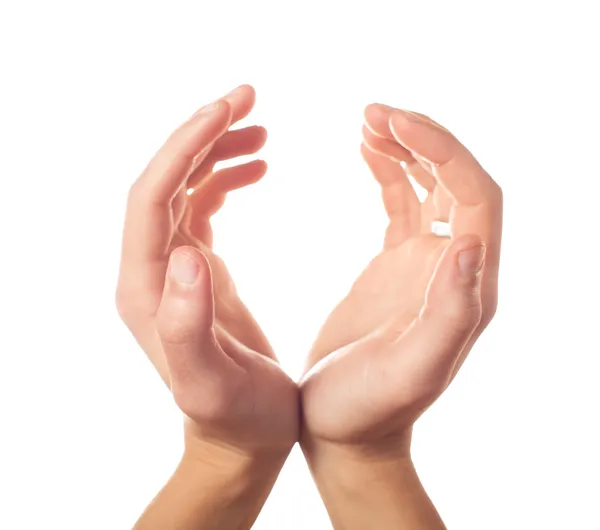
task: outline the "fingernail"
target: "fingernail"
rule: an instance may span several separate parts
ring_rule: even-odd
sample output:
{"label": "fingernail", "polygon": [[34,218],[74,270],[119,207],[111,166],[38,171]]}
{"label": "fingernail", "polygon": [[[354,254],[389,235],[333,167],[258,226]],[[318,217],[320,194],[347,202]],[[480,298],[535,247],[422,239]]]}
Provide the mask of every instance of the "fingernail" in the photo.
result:
{"label": "fingernail", "polygon": [[204,107],[200,112],[202,114],[208,114],[218,109],[220,105],[220,100],[218,100]]}
{"label": "fingernail", "polygon": [[220,100],[218,100],[208,105],[197,110],[190,118],[191,119],[195,118],[200,115],[203,115],[208,114],[219,108],[220,104]]}
{"label": "fingernail", "polygon": [[186,254],[181,252],[174,252],[171,256],[169,268],[169,272],[171,276],[176,282],[189,285],[194,283],[199,273],[199,266],[197,262]]}
{"label": "fingernail", "polygon": [[398,110],[390,106],[383,103],[375,102],[368,105],[369,108],[372,108],[385,111],[386,112],[393,112],[394,110]]}
{"label": "fingernail", "polygon": [[399,109],[403,116],[403,117],[412,122],[413,122],[421,123],[425,121],[418,115],[408,110],[404,109]]}
{"label": "fingernail", "polygon": [[228,97],[233,95],[244,85],[241,85],[239,86],[227,93],[224,97]]}
{"label": "fingernail", "polygon": [[483,245],[479,245],[462,251],[458,254],[458,263],[460,272],[464,276],[471,276],[478,273],[481,269],[483,265],[485,253],[485,248]]}

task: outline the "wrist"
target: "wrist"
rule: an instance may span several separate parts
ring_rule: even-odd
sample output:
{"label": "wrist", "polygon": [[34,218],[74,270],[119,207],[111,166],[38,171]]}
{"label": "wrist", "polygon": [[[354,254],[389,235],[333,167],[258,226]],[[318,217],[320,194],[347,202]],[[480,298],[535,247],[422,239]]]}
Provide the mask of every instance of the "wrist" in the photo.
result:
{"label": "wrist", "polygon": [[412,425],[409,429],[386,435],[373,437],[365,436],[360,439],[352,440],[331,440],[311,435],[310,430],[305,430],[300,441],[301,448],[307,457],[313,459],[324,458],[328,460],[343,461],[358,465],[367,465],[386,464],[398,461],[411,461]]}
{"label": "wrist", "polygon": [[316,484],[332,521],[334,528],[348,530],[367,528],[377,528],[381,530],[445,530],[444,525],[423,487],[416,472],[410,453],[410,432],[400,439],[380,440],[376,444],[343,444],[306,437],[302,440],[301,446]]}
{"label": "wrist", "polygon": [[226,444],[221,444],[196,438],[190,439],[186,437],[184,452],[179,467],[204,473],[208,473],[224,481],[230,480],[235,481],[241,486],[251,480],[258,480],[262,477],[267,477],[273,474],[277,474],[286,460],[291,448],[255,450],[249,451],[230,446]]}
{"label": "wrist", "polygon": [[224,528],[235,530],[245,530],[250,528],[258,515],[285,461],[287,454],[270,452],[247,454],[231,448],[199,440],[186,440],[185,451],[178,466],[170,480],[148,507],[136,525],[135,530],[160,530],[201,528],[205,530],[220,530]]}
{"label": "wrist", "polygon": [[267,461],[271,460],[278,461],[287,457],[297,440],[297,426],[295,435],[274,439],[264,435],[252,437],[238,433],[234,436],[230,431],[208,428],[197,423],[189,417],[185,417],[184,428],[184,435],[185,453],[191,457],[202,460],[207,459],[226,466],[233,464],[245,465],[250,461]]}
{"label": "wrist", "polygon": [[313,476],[318,486],[327,484],[329,488],[343,490],[350,496],[355,489],[358,496],[365,493],[365,483],[371,484],[375,483],[384,486],[389,477],[400,478],[405,475],[415,473],[410,450],[410,434],[393,443],[385,442],[366,444],[361,443],[345,444],[312,438],[306,438],[302,440],[301,447]]}

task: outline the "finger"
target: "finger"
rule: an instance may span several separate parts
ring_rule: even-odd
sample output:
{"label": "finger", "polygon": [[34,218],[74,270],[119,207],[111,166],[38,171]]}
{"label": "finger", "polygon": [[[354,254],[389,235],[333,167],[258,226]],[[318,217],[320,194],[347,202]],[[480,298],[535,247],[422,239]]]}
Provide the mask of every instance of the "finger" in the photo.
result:
{"label": "finger", "polygon": [[405,169],[423,188],[431,192],[435,186],[436,182],[424,161],[415,156],[408,150],[397,142],[391,131],[389,124],[389,119],[393,110],[392,107],[379,104],[371,104],[365,110],[366,125],[362,128],[366,143],[376,151],[380,152],[396,160],[403,162]]}
{"label": "finger", "polygon": [[250,155],[259,151],[264,146],[267,136],[266,128],[255,126],[227,132],[215,143],[211,151],[206,158],[192,173],[188,179],[187,188],[194,188],[204,179],[211,174],[216,163],[222,161],[242,156]]}
{"label": "finger", "polygon": [[389,127],[389,118],[391,114],[395,109],[387,105],[376,103],[366,105],[364,112],[365,123],[372,132],[379,137],[394,141],[396,141]]}
{"label": "finger", "polygon": [[210,195],[214,193],[226,193],[258,182],[266,173],[267,169],[267,163],[263,160],[255,160],[250,162],[222,169],[214,173],[207,182],[192,195],[192,197],[197,194],[197,199],[204,195]]}
{"label": "finger", "polygon": [[481,287],[481,272],[485,256],[485,248],[480,238],[474,235],[468,235],[460,238],[450,244],[445,250],[438,262],[427,289],[424,305],[419,315],[406,330],[397,332],[393,324],[386,331],[392,339],[397,334],[396,348],[384,353],[383,362],[390,366],[394,366],[395,373],[409,374],[411,383],[410,392],[413,399],[433,400],[446,388],[452,376],[454,366],[478,325],[482,316]]}
{"label": "finger", "polygon": [[436,182],[429,169],[425,165],[424,161],[415,158],[413,158],[403,163],[407,174],[413,177],[417,183],[430,193],[433,192],[436,186]]}
{"label": "finger", "polygon": [[361,153],[371,172],[382,188],[382,196],[385,208],[390,220],[390,224],[386,232],[386,247],[400,244],[410,237],[419,233],[420,225],[420,203],[412,186],[399,162],[393,160],[372,150],[364,144],[361,144]]}
{"label": "finger", "polygon": [[432,165],[431,169],[434,177],[459,204],[468,205],[477,205],[487,201],[495,191],[496,186],[494,182],[473,156],[451,133],[437,125],[410,112],[397,110],[390,115],[390,128],[397,141],[406,148]]}
{"label": "finger", "polygon": [[[405,174],[410,175],[421,186],[428,191],[429,195],[422,205],[422,232],[430,233],[433,220],[448,222],[451,206],[448,195],[442,187],[436,187],[436,181],[431,172],[431,165],[419,157],[415,157],[395,140],[390,140],[374,134],[365,124],[363,130],[363,136],[368,147],[373,150],[393,160],[401,161]],[[393,136],[388,126],[390,111],[387,120],[378,120],[378,124],[385,124],[389,135]]]}
{"label": "finger", "polygon": [[244,376],[242,368],[226,355],[216,340],[214,328],[214,297],[209,263],[204,255],[193,247],[180,247],[172,252],[165,281],[165,288],[156,319],[156,327],[163,346],[171,381],[170,386],[178,406],[189,416],[196,418],[210,416],[216,411],[215,407],[221,407],[234,387],[240,384]]}
{"label": "finger", "polygon": [[162,206],[169,205],[174,196],[181,187],[196,157],[206,149],[226,131],[231,122],[231,107],[222,99],[205,108],[176,130],[158,152],[135,184],[134,187],[149,204]]}
{"label": "finger", "polygon": [[[389,126],[389,119],[392,113],[399,110],[393,107],[379,103],[374,103],[367,106],[365,109],[364,115],[367,126],[377,135],[390,140],[394,140],[394,137]],[[410,111],[413,114],[420,117],[424,120],[441,129],[447,131],[443,126],[427,116],[418,112]]]}
{"label": "finger", "polygon": [[267,138],[267,132],[265,128],[260,126],[252,126],[241,129],[233,130],[228,132],[216,142],[208,158],[214,162],[217,162],[245,155],[253,154],[263,147]]}
{"label": "finger", "polygon": [[221,135],[227,128],[230,122],[231,110],[227,103],[220,101],[194,117],[173,133],[132,187],[128,201],[123,238],[123,260],[128,263],[145,265],[149,261],[163,260],[170,243],[172,225],[171,202],[187,176],[195,156]]}
{"label": "finger", "polygon": [[230,104],[232,111],[232,124],[237,122],[248,116],[255,104],[256,100],[256,94],[255,89],[250,85],[244,84],[239,86],[230,92],[223,98]]}
{"label": "finger", "polygon": [[[243,119],[249,114],[254,106],[256,98],[256,94],[254,88],[249,85],[241,85],[228,93],[221,99],[230,105],[231,111],[231,117],[230,126],[231,126]],[[192,172],[202,165],[204,161],[210,154],[216,142],[212,142],[201,154],[197,156],[192,167]],[[202,112],[202,108],[197,112]]]}
{"label": "finger", "polygon": [[223,169],[216,172],[208,179],[206,183],[189,195],[188,199],[191,210],[193,216],[201,215],[205,217],[209,217],[218,211],[223,204],[226,194],[234,190],[256,183],[266,174],[267,168],[266,162],[262,160],[256,160],[243,164]]}
{"label": "finger", "polygon": [[362,130],[364,141],[373,151],[383,154],[398,162],[406,162],[413,159],[412,155],[407,149],[401,146],[392,136],[390,131],[389,135],[391,138],[385,138],[374,133],[367,125],[363,125]]}
{"label": "finger", "polygon": [[210,218],[223,207],[228,192],[257,182],[266,174],[267,166],[263,160],[257,160],[248,163],[220,170],[212,175],[207,181],[187,197],[187,205],[184,218],[181,223],[181,231],[200,241],[209,247],[212,247],[213,234],[210,225]]}
{"label": "finger", "polygon": [[[407,174],[411,176],[424,188],[430,193],[431,200],[424,209],[423,230],[427,232],[431,232],[431,225],[432,221],[448,222],[450,216],[451,198],[443,187],[436,185],[437,181],[433,175],[433,169],[431,164],[416,153],[410,151],[398,143],[390,128],[390,118],[393,112],[398,109],[380,104],[372,104],[367,107],[365,111],[368,127],[365,128],[370,131],[369,127],[375,129],[380,136],[380,144],[383,152],[389,156],[393,156],[393,152],[400,152],[399,149],[404,150],[404,168]],[[414,113],[442,130],[447,131],[443,127],[424,115],[418,113]],[[376,137],[375,133],[370,133]]]}
{"label": "finger", "polygon": [[502,193],[499,187],[466,148],[455,137],[442,127],[409,112],[395,111],[390,118],[390,127],[396,139],[405,147],[431,163],[434,177],[452,200],[450,220],[452,234],[457,237],[468,234],[476,234],[482,239],[486,247],[486,266],[483,273],[482,284],[484,307],[483,325],[490,321],[495,311],[497,302],[497,290],[502,224]]}
{"label": "finger", "polygon": [[181,189],[176,195],[172,202],[172,207],[171,205],[173,219],[173,223],[175,227],[179,227],[181,222],[184,217],[187,206],[187,189]]}
{"label": "finger", "polygon": [[[255,105],[256,97],[256,93],[254,89],[251,85],[244,84],[234,89],[222,98],[231,106],[231,126],[243,119],[249,114]],[[198,157],[193,167],[192,174],[194,174],[193,182],[188,185],[190,187],[195,187],[201,180],[212,172],[214,165],[210,163],[204,164],[205,159],[209,157],[215,144],[210,144],[203,154]]]}
{"label": "finger", "polygon": [[431,118],[425,114],[414,111],[406,111],[405,109],[405,112],[409,112],[414,115],[415,115],[425,121],[430,123],[432,125],[439,128],[444,131],[450,133],[450,131],[442,125]]}

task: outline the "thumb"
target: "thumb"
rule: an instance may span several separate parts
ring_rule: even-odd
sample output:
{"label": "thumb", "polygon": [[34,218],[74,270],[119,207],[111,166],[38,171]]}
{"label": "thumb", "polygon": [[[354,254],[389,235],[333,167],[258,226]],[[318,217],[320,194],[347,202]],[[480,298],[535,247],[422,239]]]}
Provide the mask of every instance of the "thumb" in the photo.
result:
{"label": "thumb", "polygon": [[424,305],[418,316],[404,332],[397,338],[395,352],[402,351],[401,355],[397,355],[398,372],[410,374],[415,391],[428,397],[437,397],[450,382],[454,366],[480,321],[482,312],[480,289],[481,271],[485,257],[485,248],[480,238],[473,235],[466,235],[452,242],[441,256],[427,288]]}
{"label": "thumb", "polygon": [[214,329],[214,304],[213,285],[210,266],[204,254],[194,247],[182,246],[171,252],[162,299],[156,317],[156,328],[162,343],[171,379],[171,390],[178,405],[186,415],[196,418],[213,415],[220,411],[242,374],[241,368],[225,354],[216,339]]}

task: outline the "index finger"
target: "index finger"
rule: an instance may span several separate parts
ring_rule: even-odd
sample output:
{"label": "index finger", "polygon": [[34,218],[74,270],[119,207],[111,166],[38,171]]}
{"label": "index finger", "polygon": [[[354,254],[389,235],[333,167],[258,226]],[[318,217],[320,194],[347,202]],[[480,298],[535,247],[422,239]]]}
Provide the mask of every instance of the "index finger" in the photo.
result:
{"label": "index finger", "polygon": [[185,181],[196,157],[206,149],[228,129],[231,119],[231,107],[226,101],[220,100],[201,110],[175,131],[160,149],[131,189],[128,202],[123,238],[123,256],[138,260],[159,259],[164,258],[172,236],[171,217],[171,202]]}

